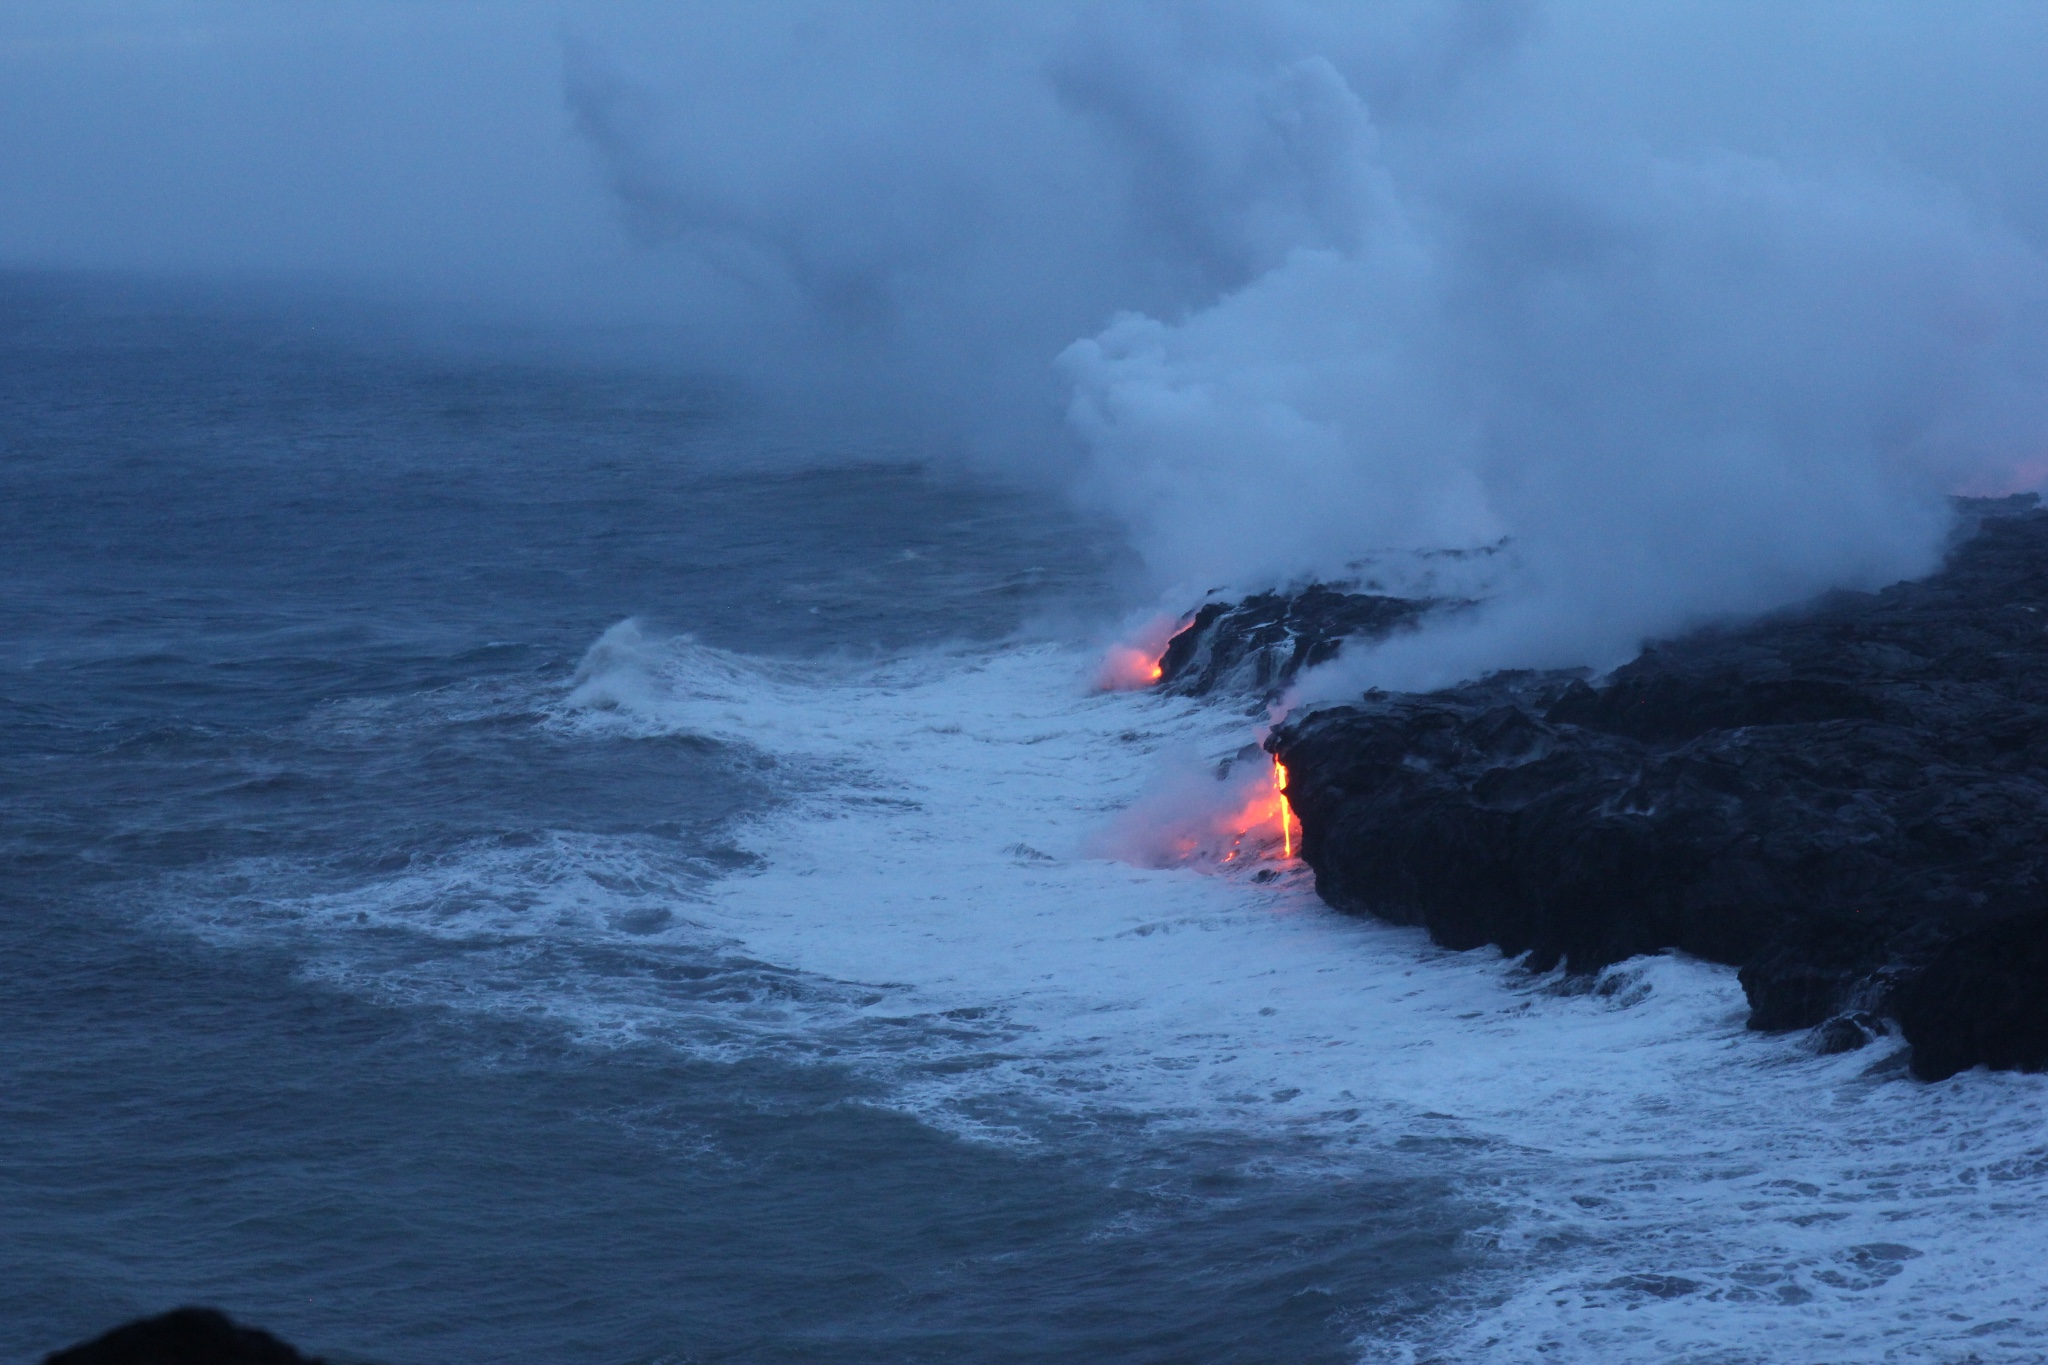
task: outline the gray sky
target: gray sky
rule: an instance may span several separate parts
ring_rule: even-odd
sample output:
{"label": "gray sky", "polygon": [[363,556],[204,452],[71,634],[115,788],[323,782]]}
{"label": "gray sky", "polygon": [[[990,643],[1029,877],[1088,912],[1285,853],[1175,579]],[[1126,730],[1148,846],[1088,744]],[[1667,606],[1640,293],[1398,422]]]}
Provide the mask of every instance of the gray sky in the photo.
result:
{"label": "gray sky", "polygon": [[[1066,90],[1065,122],[1091,122],[1082,87],[1095,80],[1093,139],[1103,143],[1113,82],[1167,84],[1176,65],[1190,92],[1230,43],[1245,66],[1310,49],[1329,55],[1391,128],[1540,117],[1546,129],[1592,124],[1674,153],[1721,148],[1821,165],[1882,162],[1944,183],[2039,242],[2048,240],[2048,155],[2038,115],[2048,110],[2048,8],[2026,3],[1582,0],[1557,4],[989,3],[586,3],[581,0],[0,0],[0,262],[187,269],[332,270],[506,283],[543,267],[569,291],[633,259],[616,205],[565,100],[565,39],[647,93],[661,135],[699,160],[676,177],[756,175],[761,192],[857,145],[898,188],[922,171],[983,180],[1045,172],[1039,158],[1075,154],[1072,133],[1033,120],[1031,104]],[[1512,92],[1445,94],[1475,57],[1459,49],[1519,48]],[[989,164],[960,174],[945,143],[966,121]],[[1134,175],[1168,201],[1200,155]]]}
{"label": "gray sky", "polygon": [[427,277],[451,271],[501,277],[540,265],[558,271],[605,244],[608,226],[564,117],[557,21],[551,6],[261,0],[238,3],[122,3],[117,0],[48,0],[0,6],[0,259],[21,263],[193,270],[316,270]]}

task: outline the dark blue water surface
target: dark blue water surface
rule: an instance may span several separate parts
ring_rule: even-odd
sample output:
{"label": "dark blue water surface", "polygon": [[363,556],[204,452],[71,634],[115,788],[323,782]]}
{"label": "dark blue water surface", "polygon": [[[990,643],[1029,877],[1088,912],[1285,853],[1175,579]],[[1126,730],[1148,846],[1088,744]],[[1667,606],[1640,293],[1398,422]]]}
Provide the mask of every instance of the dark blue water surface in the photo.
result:
{"label": "dark blue water surface", "polygon": [[[102,280],[0,276],[0,1172],[0,1358],[25,1361],[133,1315],[208,1301],[336,1359],[389,1362],[923,1361],[1330,1361],[1418,1305],[1452,1265],[1456,1221],[1430,1182],[1291,1178],[1249,1139],[1156,1139],[1099,1122],[1020,1149],[960,1140],[878,1104],[855,1073],[772,1049],[671,1047],[656,1026],[600,1047],[554,1006],[569,984],[682,1020],[701,1002],[796,996],[809,988],[770,964],[633,938],[690,889],[746,863],[725,833],[734,818],[786,798],[786,780],[763,755],[692,738],[599,736],[546,723],[590,643],[625,616],[749,653],[875,652],[1005,634],[1038,615],[1098,608],[1116,551],[1104,534],[1039,497],[938,477],[870,450],[790,449],[716,384],[415,342],[320,313]],[[417,875],[448,920],[541,896],[572,870],[629,883],[616,933],[561,938],[366,928],[341,966],[318,928]],[[432,880],[458,859],[494,873]]]}

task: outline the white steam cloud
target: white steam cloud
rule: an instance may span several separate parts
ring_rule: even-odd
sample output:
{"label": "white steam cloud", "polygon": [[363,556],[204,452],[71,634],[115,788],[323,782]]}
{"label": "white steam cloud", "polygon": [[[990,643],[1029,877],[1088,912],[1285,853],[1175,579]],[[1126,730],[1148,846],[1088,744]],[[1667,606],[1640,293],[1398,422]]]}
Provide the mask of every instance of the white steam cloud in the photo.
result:
{"label": "white steam cloud", "polygon": [[1946,529],[1943,493],[2022,482],[2047,443],[2042,262],[2010,235],[1982,225],[1962,206],[1915,186],[1792,176],[1774,164],[1726,155],[1691,164],[1617,157],[1592,184],[1530,201],[1525,186],[1482,185],[1448,222],[1388,186],[1359,250],[1302,249],[1246,287],[1174,325],[1129,314],[1062,357],[1076,390],[1071,415],[1095,455],[1086,486],[1131,518],[1151,564],[1182,588],[1338,576],[1365,550],[1511,544],[1515,570],[1490,611],[1386,653],[1366,676],[1414,687],[1493,665],[1613,662],[1647,635],[1718,615],[1758,611],[1838,586],[1871,586],[1929,569]]}
{"label": "white steam cloud", "polygon": [[[931,8],[895,8],[864,38],[814,8],[779,11],[832,37],[788,46],[810,60],[757,62],[774,76],[761,116],[816,115],[768,138],[786,176],[732,160],[727,129],[683,151],[629,138],[621,77],[572,67],[572,97],[637,232],[694,248],[757,293],[782,292],[817,353],[849,356],[863,383],[925,413],[950,413],[985,460],[1036,463],[1057,440],[1040,414],[1060,397],[1079,450],[1076,491],[1124,520],[1166,600],[1351,574],[1362,555],[1510,542],[1512,566],[1491,609],[1351,667],[1347,676],[1419,685],[1503,664],[1615,662],[1648,635],[1927,570],[1946,533],[1946,493],[2029,482],[2048,447],[2048,268],[2027,235],[1983,195],[1867,141],[1758,136],[1724,88],[1749,66],[1784,64],[1874,21],[1915,42],[1909,11],[1817,6],[1789,37],[1761,9],[1715,6],[1719,41],[1755,47],[1618,103],[1615,81],[1635,63],[1674,62],[1674,37],[1596,7],[1452,4],[1035,6],[939,20]],[[1947,59],[1961,82],[2027,23],[2011,12]],[[1809,92],[1808,126],[1842,101],[1824,82]],[[1883,51],[1828,74],[1842,84],[1874,75]],[[1054,351],[1065,394],[1049,393],[1043,366]]]}
{"label": "white steam cloud", "polygon": [[1462,0],[941,3],[775,0],[666,6],[643,0],[270,6],[223,0],[141,6],[94,0],[72,21],[39,7],[0,12],[0,57],[11,92],[0,169],[20,191],[0,211],[0,260],[219,269],[245,263],[420,280],[574,317],[654,323],[685,356],[738,371],[773,403],[888,429],[1020,477],[1052,478],[1124,521],[1164,600],[1350,574],[1363,557],[1510,542],[1494,608],[1351,664],[1344,680],[1424,684],[1499,665],[1616,661],[1646,636],[1927,569],[1940,552],[1948,493],[2032,487],[2048,470],[2048,146],[2031,134],[2048,116],[2048,11],[2029,3]]}

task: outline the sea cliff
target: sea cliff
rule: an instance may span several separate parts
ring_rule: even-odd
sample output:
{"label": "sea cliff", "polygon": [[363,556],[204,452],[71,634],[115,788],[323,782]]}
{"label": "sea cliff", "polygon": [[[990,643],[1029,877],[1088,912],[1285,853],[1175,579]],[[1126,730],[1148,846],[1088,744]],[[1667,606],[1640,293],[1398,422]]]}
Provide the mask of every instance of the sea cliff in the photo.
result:
{"label": "sea cliff", "polygon": [[[2028,498],[1962,504],[1956,545],[1939,573],[1872,593],[1840,593],[1768,619],[1657,644],[1605,678],[1579,671],[1502,673],[1429,695],[1379,693],[1289,716],[1266,742],[1283,763],[1318,892],[1334,907],[1425,927],[1438,942],[1461,950],[1492,944],[1538,968],[1588,972],[1637,954],[1676,950],[1737,967],[1757,1030],[1811,1029],[1823,1050],[1851,1049],[1895,1027],[1904,1031],[1916,1075],[1935,1080],[1976,1064],[2034,1069],[2048,1064],[2048,583],[2048,516]],[[1277,676],[1299,652],[1287,643],[1228,638],[1232,609],[1189,627],[1209,637],[1175,641],[1182,659],[1223,659],[1255,683]],[[1408,627],[1416,616],[1375,599],[1349,607],[1382,630]],[[1311,618],[1342,596],[1325,590],[1292,610]],[[1246,621],[1287,616],[1265,602]],[[1325,629],[1313,645],[1320,658],[1334,653]]]}

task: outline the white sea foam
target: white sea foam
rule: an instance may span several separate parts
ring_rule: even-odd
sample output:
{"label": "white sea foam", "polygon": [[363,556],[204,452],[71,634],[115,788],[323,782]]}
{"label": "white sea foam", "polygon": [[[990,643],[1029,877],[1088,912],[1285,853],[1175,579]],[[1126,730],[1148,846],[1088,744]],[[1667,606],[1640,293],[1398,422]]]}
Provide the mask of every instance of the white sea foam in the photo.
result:
{"label": "white sea foam", "polygon": [[1441,1175],[1486,1210],[1474,1289],[1410,1339],[1359,1343],[1371,1360],[1998,1361],[2048,1359],[2048,1304],[2036,1267],[2048,1262],[2048,1078],[1970,1073],[1931,1087],[1906,1078],[1894,1047],[1820,1058],[1795,1038],[1752,1035],[1732,972],[1670,955],[1622,964],[1591,984],[1526,973],[1489,950],[1450,954],[1411,930],[1330,913],[1298,868],[1275,878],[1149,869],[1080,855],[1163,762],[1227,756],[1257,732],[1244,714],[1179,698],[1091,691],[1094,658],[1054,644],[961,649],[872,664],[750,659],[688,642],[648,639],[629,623],[606,634],[547,723],[564,734],[701,735],[773,763],[788,800],[739,824],[733,870],[681,861],[657,839],[569,834],[463,848],[363,886],[294,885],[276,868],[251,868],[247,895],[211,898],[203,927],[215,934],[304,932],[310,971],[355,988],[557,1021],[594,1044],[655,1041],[713,1059],[765,1056],[853,1068],[885,1103],[978,1141],[1032,1142],[1069,1129],[1039,1118],[1114,1117],[1118,1126],[1317,1138],[1300,1179],[1396,1168]]}
{"label": "white sea foam", "polygon": [[1496,1208],[1497,1292],[1434,1323],[1429,1343],[1361,1343],[1368,1355],[1444,1360],[1900,1360],[2037,1359],[2048,1349],[2048,1305],[2037,1271],[2047,1261],[2048,1079],[1975,1073],[1932,1087],[1906,1079],[1891,1048],[1823,1059],[1794,1038],[1751,1035],[1731,971],[1671,956],[1624,963],[1589,990],[1523,973],[1491,952],[1444,953],[1415,932],[1338,916],[1322,907],[1299,872],[1262,885],[1248,876],[1150,870],[1077,856],[1091,832],[1136,795],[1150,767],[1172,751],[1225,755],[1254,734],[1241,714],[1177,699],[1087,691],[1092,659],[1046,644],[934,655],[866,668],[756,663],[687,643],[649,643],[628,625],[597,647],[559,724],[681,730],[761,748],[823,779],[742,836],[761,864],[714,886],[690,915],[760,959],[827,981],[871,984],[876,1017],[986,1020],[987,1034],[947,1033],[932,1045],[951,1065],[899,1067],[893,1101],[938,1123],[963,1123],[977,1101],[1008,1092],[1054,1106],[1115,1108],[1163,1124],[1322,1132],[1357,1161],[1392,1147],[1435,1161]]}

